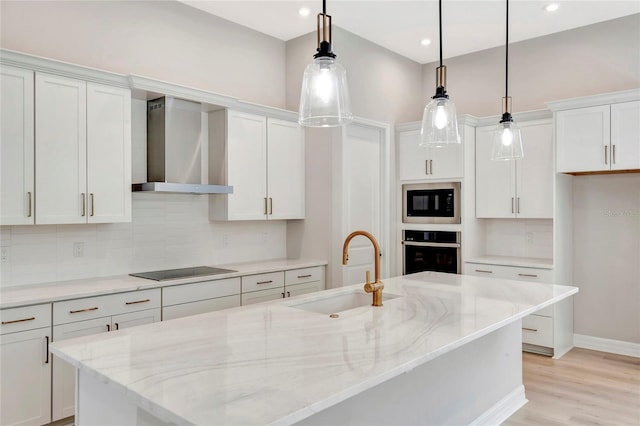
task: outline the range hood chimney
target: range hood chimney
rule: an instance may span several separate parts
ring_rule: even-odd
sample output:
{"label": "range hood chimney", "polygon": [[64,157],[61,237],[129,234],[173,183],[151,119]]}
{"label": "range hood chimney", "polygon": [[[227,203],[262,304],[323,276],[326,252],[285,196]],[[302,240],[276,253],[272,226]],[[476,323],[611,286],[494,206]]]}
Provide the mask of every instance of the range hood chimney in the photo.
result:
{"label": "range hood chimney", "polygon": [[147,183],[133,184],[132,191],[171,193],[206,194],[229,194],[233,192],[232,186],[202,184],[201,121],[201,105],[198,103],[167,97],[147,101]]}

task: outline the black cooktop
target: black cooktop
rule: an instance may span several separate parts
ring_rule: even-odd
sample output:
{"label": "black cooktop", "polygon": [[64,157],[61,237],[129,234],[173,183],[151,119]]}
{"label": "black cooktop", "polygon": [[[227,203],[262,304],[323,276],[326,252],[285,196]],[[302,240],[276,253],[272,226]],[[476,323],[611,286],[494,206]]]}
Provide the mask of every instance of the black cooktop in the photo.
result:
{"label": "black cooktop", "polygon": [[157,281],[161,281],[202,276],[238,272],[236,271],[227,269],[203,266],[199,266],[195,267],[184,268],[134,273],[128,274],[137,277],[149,279]]}

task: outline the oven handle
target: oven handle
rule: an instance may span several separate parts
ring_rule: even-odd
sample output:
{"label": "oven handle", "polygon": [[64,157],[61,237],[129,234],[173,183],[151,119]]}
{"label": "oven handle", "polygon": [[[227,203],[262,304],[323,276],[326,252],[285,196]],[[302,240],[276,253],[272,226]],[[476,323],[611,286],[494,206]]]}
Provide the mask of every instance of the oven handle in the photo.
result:
{"label": "oven handle", "polygon": [[458,243],[436,243],[420,242],[406,241],[402,241],[401,244],[409,246],[435,247],[448,248],[460,248],[462,244]]}

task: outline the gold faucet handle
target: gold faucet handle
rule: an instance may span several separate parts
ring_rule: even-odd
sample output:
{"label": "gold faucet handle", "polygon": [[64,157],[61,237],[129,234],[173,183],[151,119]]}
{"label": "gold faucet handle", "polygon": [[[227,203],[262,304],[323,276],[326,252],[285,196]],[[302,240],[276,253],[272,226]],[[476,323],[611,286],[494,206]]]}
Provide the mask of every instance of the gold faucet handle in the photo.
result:
{"label": "gold faucet handle", "polygon": [[368,284],[371,283],[370,278],[370,272],[368,269],[366,272],[366,283],[364,284]]}
{"label": "gold faucet handle", "polygon": [[371,293],[375,291],[384,289],[384,285],[382,281],[377,281],[379,282],[373,283],[368,282],[364,285],[364,289],[366,293]]}

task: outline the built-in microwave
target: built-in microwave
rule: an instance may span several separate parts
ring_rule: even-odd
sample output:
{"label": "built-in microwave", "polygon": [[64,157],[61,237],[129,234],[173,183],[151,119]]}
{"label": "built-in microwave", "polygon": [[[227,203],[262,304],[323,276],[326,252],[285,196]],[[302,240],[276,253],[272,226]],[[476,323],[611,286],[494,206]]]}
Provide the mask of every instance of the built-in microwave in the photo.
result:
{"label": "built-in microwave", "polygon": [[461,224],[460,213],[460,182],[442,182],[440,183],[426,183],[402,184],[403,202],[403,223],[446,224]]}

